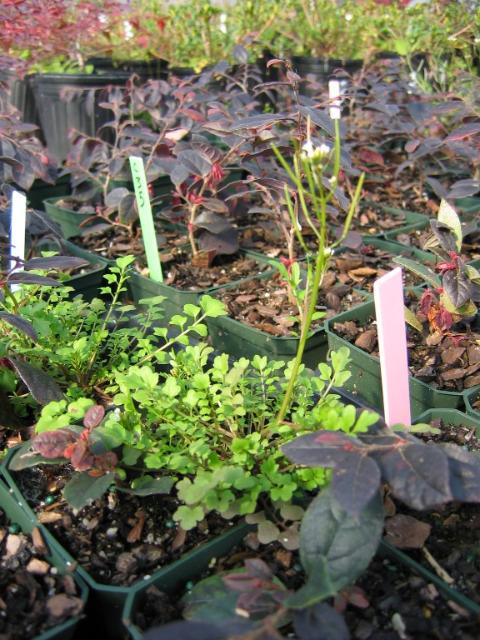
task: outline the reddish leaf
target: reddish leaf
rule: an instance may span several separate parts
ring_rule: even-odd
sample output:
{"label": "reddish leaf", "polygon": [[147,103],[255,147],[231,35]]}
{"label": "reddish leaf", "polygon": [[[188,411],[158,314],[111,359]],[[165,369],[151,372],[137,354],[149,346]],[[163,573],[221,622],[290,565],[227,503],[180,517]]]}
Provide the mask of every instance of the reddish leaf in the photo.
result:
{"label": "reddish leaf", "polygon": [[85,471],[91,468],[94,463],[94,457],[89,448],[88,442],[84,440],[79,440],[69,449],[70,456],[69,454],[70,461],[75,470],[80,471]]}
{"label": "reddish leaf", "polygon": [[378,152],[372,149],[368,148],[363,148],[359,150],[359,158],[364,162],[368,164],[375,165],[384,166],[385,164],[383,156]]}
{"label": "reddish leaf", "polygon": [[32,440],[32,449],[48,459],[63,457],[65,451],[68,446],[76,441],[76,436],[72,431],[62,428],[53,431],[49,431],[36,435]]}
{"label": "reddish leaf", "polygon": [[448,135],[444,142],[450,142],[462,140],[464,139],[480,133],[480,122],[473,122],[468,124],[460,126]]}
{"label": "reddish leaf", "polygon": [[418,549],[422,548],[431,531],[431,527],[429,524],[422,522],[411,516],[399,514],[387,519],[385,527],[386,533],[386,540],[398,548],[409,548]]}
{"label": "reddish leaf", "polygon": [[105,415],[105,410],[103,406],[99,405],[94,405],[88,409],[84,417],[83,422],[84,426],[88,429],[91,430],[98,426],[102,421]]}

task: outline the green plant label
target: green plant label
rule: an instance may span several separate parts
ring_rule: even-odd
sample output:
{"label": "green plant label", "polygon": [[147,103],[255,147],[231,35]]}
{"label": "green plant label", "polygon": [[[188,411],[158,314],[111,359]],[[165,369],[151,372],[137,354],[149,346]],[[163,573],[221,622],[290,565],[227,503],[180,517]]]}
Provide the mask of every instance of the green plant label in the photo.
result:
{"label": "green plant label", "polygon": [[157,282],[163,282],[163,277],[152,213],[143,161],[141,157],[130,156],[129,160],[139,214],[147,262],[150,278]]}

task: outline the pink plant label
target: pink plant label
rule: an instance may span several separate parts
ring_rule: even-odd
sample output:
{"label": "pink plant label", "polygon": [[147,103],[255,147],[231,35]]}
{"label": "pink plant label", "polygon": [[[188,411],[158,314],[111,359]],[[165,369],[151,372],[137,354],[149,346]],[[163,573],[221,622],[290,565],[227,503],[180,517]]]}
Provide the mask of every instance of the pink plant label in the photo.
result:
{"label": "pink plant label", "polygon": [[374,283],[374,297],[376,314],[381,373],[384,410],[384,414],[387,425],[403,424],[409,426],[411,422],[408,359],[404,306],[402,269],[398,267],[378,280]]}

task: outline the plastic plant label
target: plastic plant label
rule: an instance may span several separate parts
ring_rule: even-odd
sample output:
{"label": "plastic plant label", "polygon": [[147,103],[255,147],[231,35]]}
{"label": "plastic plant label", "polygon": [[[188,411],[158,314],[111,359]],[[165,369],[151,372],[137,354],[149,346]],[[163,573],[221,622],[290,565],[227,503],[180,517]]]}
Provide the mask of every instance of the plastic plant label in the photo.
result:
{"label": "plastic plant label", "polygon": [[340,80],[336,79],[331,79],[328,84],[329,92],[329,97],[330,105],[329,112],[331,120],[339,120],[341,117],[341,97],[342,93]]}
{"label": "plastic plant label", "polygon": [[18,263],[17,258],[23,263],[25,256],[25,241],[26,219],[26,196],[18,191],[13,191],[11,199],[11,223],[10,246],[10,254],[12,258],[10,264],[10,269],[18,271],[23,269],[23,265]]}
{"label": "plastic plant label", "polygon": [[384,410],[385,421],[388,426],[392,426],[396,424],[411,425],[408,359],[403,290],[402,269],[399,267],[374,282],[374,298],[376,314],[379,349]]}
{"label": "plastic plant label", "polygon": [[163,282],[163,277],[152,213],[143,161],[141,157],[130,156],[129,158],[137,205],[139,213],[143,239],[150,278],[157,282]]}

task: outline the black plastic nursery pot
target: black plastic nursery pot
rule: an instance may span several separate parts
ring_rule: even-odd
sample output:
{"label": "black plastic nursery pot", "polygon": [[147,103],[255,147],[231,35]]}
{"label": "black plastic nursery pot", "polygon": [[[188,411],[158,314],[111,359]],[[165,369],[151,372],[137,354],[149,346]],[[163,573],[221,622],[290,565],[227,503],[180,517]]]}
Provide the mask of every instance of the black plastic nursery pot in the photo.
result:
{"label": "black plastic nursery pot", "polygon": [[[352,374],[350,379],[345,386],[347,390],[359,395],[366,403],[376,410],[383,411],[383,404],[380,365],[379,359],[356,346],[335,333],[333,326],[336,322],[343,322],[351,320],[362,322],[375,315],[375,309],[374,302],[370,301],[342,313],[326,321],[325,326],[329,349],[337,350],[341,347],[347,347],[350,351],[351,360],[350,369]],[[413,416],[417,416],[432,408],[457,409],[464,405],[465,392],[455,392],[438,390],[427,384],[410,376],[410,389],[411,411]]]}
{"label": "black plastic nursery pot", "polygon": [[69,176],[65,175],[58,178],[54,184],[49,184],[41,180],[36,179],[27,194],[28,203],[31,207],[38,210],[45,210],[44,200],[54,198],[62,198],[70,194],[71,190]]}
{"label": "black plastic nursery pot", "polygon": [[[291,59],[293,67],[302,79],[310,78],[316,82],[323,84],[327,83],[334,73],[339,70],[344,70],[347,74],[351,74],[361,69],[363,65],[363,60],[346,60],[330,58],[294,55]],[[316,93],[302,83],[301,93],[308,95],[312,95]]]}
{"label": "black plastic nursery pot", "polygon": [[[190,575],[203,571],[211,559],[231,548],[241,540],[251,528],[245,524],[234,525],[230,530],[208,542],[200,545],[188,552],[181,558],[170,565],[160,568],[147,577],[138,580],[129,586],[113,586],[101,583],[94,579],[71,555],[64,547],[57,542],[52,534],[47,531],[48,538],[68,564],[75,567],[74,574],[86,583],[90,589],[91,612],[101,624],[104,636],[117,640],[125,635],[125,629],[122,623],[122,614],[127,598],[132,590],[141,590],[143,586],[155,582],[161,583],[165,576],[166,583],[173,585],[177,575],[179,583],[187,576],[187,581]],[[10,450],[0,469],[14,499],[32,526],[36,526],[37,522],[36,514],[24,498],[9,470],[9,465],[18,448]]]}
{"label": "black plastic nursery pot", "polygon": [[20,78],[13,70],[3,69],[0,72],[0,80],[6,83],[10,91],[10,101],[12,105],[18,109],[24,122],[34,124],[40,127],[40,123],[38,111],[36,104],[32,86],[32,81],[35,76],[31,74]]}
{"label": "black plastic nursery pot", "polygon": [[95,73],[102,74],[121,71],[139,76],[142,80],[155,79],[166,79],[168,72],[168,61],[161,59],[135,60],[130,60],[126,59],[120,60],[104,57],[92,57],[87,60],[87,64],[92,64]]}
{"label": "black plastic nursery pot", "polygon": [[[14,491],[6,486],[0,478],[0,506],[11,522],[19,525],[21,530],[26,533],[31,533],[34,528],[38,528],[47,550],[46,557],[50,564],[54,566],[60,575],[72,573],[73,567],[69,560],[47,530],[33,518],[22,506],[16,498]],[[73,637],[76,627],[83,616],[79,615],[61,624],[51,628],[36,636],[33,640],[69,640]],[[89,590],[82,578],[75,573],[73,574],[78,590],[78,594],[85,606],[88,598]]]}
{"label": "black plastic nursery pot", "polygon": [[[125,85],[129,77],[129,73],[123,72],[112,73],[100,75],[76,74],[37,74],[33,80],[33,87],[40,120],[47,146],[58,162],[62,162],[66,157],[70,148],[68,134],[72,129],[88,135],[94,136],[100,127],[111,119],[110,110],[100,108],[98,103],[102,101],[102,90],[112,85],[119,86]],[[91,89],[94,93],[92,100]]]}
{"label": "black plastic nursery pot", "polygon": [[135,614],[141,608],[148,588],[154,586],[170,595],[178,591],[190,580],[198,579],[208,568],[215,559],[226,554],[243,540],[246,534],[253,529],[252,525],[241,524],[211,542],[207,543],[197,550],[166,569],[161,573],[146,580],[132,588],[125,602],[122,618],[124,624],[133,640],[141,640],[144,632],[135,624]]}

